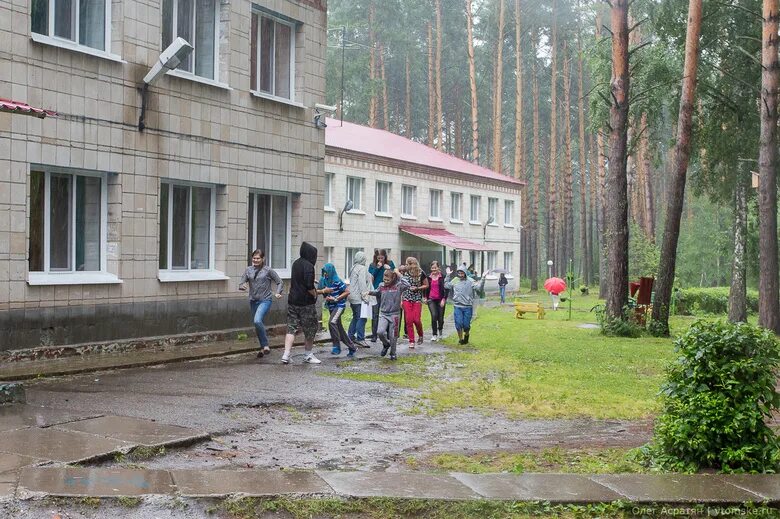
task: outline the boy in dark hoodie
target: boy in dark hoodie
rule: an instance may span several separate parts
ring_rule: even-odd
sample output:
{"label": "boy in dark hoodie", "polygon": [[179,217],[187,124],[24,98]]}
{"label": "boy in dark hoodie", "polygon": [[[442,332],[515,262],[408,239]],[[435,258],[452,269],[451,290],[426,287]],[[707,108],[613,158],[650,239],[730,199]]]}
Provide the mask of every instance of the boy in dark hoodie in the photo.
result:
{"label": "boy in dark hoodie", "polygon": [[307,242],[303,242],[300,248],[300,257],[292,263],[290,289],[288,297],[288,313],[287,334],[285,338],[285,351],[280,362],[288,364],[296,333],[302,331],[304,335],[306,355],[303,362],[315,364],[322,362],[313,355],[314,338],[319,327],[316,310],[317,292],[315,284],[315,265],[317,258],[317,248]]}
{"label": "boy in dark hoodie", "polygon": [[407,278],[402,277],[403,271],[396,269],[395,271],[385,270],[383,276],[383,281],[375,291],[369,292],[365,295],[380,296],[380,302],[378,330],[378,335],[383,345],[381,355],[385,356],[390,350],[390,360],[396,360],[396,348],[403,290],[409,289],[410,283]]}

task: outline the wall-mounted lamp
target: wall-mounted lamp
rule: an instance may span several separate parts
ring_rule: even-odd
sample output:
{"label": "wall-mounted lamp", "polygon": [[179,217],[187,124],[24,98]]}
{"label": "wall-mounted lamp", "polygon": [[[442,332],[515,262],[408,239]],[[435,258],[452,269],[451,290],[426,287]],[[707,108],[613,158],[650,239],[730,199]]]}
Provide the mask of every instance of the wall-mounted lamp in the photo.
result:
{"label": "wall-mounted lamp", "polygon": [[354,205],[352,200],[348,200],[345,205],[344,208],[340,211],[339,216],[339,231],[343,231],[343,217],[344,213],[349,211],[353,209]]}
{"label": "wall-mounted lamp", "polygon": [[189,55],[194,47],[181,37],[178,37],[161,53],[158,60],[143,79],[143,85],[141,89],[142,103],[138,126],[139,131],[145,130],[145,116],[148,87],[169,71],[177,68]]}
{"label": "wall-mounted lamp", "polygon": [[489,225],[493,224],[494,222],[495,221],[493,216],[489,216],[488,220],[486,222],[483,226],[483,241],[485,240],[486,236],[486,227]]}

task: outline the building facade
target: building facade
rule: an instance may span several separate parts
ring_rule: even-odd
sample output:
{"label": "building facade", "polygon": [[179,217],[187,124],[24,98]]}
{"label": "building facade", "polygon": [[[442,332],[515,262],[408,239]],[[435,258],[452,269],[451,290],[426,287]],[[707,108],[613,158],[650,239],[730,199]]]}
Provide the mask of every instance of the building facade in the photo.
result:
{"label": "building facade", "polygon": [[[0,96],[55,111],[58,116],[42,119],[0,112],[0,351],[180,334],[247,327],[250,319],[246,295],[236,289],[253,248],[265,249],[268,262],[285,278],[303,240],[322,246],[322,217],[324,132],[312,125],[312,106],[325,100],[326,10],[323,0],[71,0],[11,0],[0,3]],[[151,86],[146,94],[145,129],[139,131],[143,79],[164,49],[179,36],[195,47],[179,66]],[[274,305],[270,322],[281,322],[286,308],[284,299]]]}
{"label": "building facade", "polygon": [[[507,271],[511,289],[516,286],[520,260],[521,227],[520,223],[522,182],[385,131],[330,119],[326,133],[324,259],[330,260],[345,277],[349,273],[355,253],[362,250],[371,258],[375,249],[386,249],[396,263],[409,256],[417,257],[426,271],[431,261],[472,265],[480,273],[502,268]],[[488,287],[495,287],[498,275],[488,274]],[[344,212],[348,200],[353,207]]]}

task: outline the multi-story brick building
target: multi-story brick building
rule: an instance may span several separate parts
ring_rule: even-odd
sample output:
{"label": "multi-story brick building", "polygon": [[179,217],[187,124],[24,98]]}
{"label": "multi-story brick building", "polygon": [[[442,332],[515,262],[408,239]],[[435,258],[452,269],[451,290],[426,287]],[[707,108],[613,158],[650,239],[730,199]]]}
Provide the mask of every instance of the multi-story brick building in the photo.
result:
{"label": "multi-story brick building", "polygon": [[[516,286],[515,274],[519,272],[520,248],[521,181],[465,161],[389,132],[330,119],[326,137],[324,258],[334,263],[340,272],[349,273],[355,252],[362,250],[370,257],[375,249],[386,249],[395,262],[410,256],[417,256],[424,268],[434,259],[447,264],[465,262],[481,272],[499,268],[509,271],[510,288]],[[495,287],[496,276],[489,276],[489,286]],[[348,200],[352,201],[352,210],[343,211]]]}
{"label": "multi-story brick building", "polygon": [[[245,327],[251,322],[245,294],[236,289],[252,248],[265,248],[270,264],[285,277],[303,239],[322,247],[322,217],[324,132],[312,123],[312,105],[323,101],[326,45],[326,12],[323,0],[11,0],[0,3],[0,96],[58,112],[45,120],[0,112],[0,351],[49,345],[60,345]],[[144,131],[139,131],[142,80],[164,48],[179,36],[195,48],[180,66],[148,89]],[[284,299],[269,318],[276,323],[283,319]]]}

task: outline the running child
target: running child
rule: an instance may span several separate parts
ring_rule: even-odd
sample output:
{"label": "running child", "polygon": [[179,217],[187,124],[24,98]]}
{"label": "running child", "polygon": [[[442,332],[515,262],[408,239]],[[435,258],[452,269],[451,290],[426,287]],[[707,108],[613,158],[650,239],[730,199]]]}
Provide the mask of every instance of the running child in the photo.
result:
{"label": "running child", "polygon": [[384,270],[383,280],[378,289],[367,293],[367,295],[378,296],[380,306],[377,332],[379,338],[383,345],[381,355],[385,356],[389,351],[391,360],[397,360],[396,352],[397,338],[401,309],[402,293],[410,287],[409,280],[401,276],[401,271]]}
{"label": "running child", "polygon": [[340,278],[337,273],[335,266],[331,263],[326,263],[322,270],[322,275],[316,292],[325,296],[325,305],[329,312],[329,330],[333,346],[331,353],[338,356],[341,352],[341,343],[343,342],[348,348],[349,352],[347,356],[351,358],[354,356],[356,349],[350,340],[342,322],[342,316],[345,310],[347,297],[349,296],[349,288]]}
{"label": "running child", "polygon": [[459,339],[459,345],[468,344],[473,314],[473,305],[475,293],[480,291],[484,288],[485,280],[484,275],[477,283],[467,276],[467,270],[465,264],[457,268],[456,277],[451,277],[446,281],[445,286],[446,290],[451,290],[454,309],[454,319],[457,332]]}

